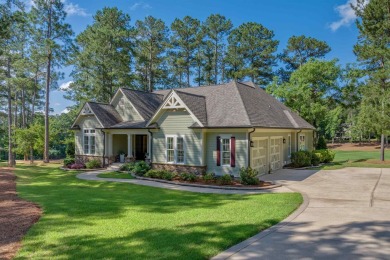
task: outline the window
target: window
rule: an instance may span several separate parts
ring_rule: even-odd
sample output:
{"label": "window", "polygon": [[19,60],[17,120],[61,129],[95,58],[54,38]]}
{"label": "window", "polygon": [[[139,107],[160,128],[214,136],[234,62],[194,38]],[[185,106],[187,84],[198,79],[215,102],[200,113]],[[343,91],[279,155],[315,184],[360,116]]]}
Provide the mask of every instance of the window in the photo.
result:
{"label": "window", "polygon": [[185,160],[184,142],[184,138],[182,137],[174,136],[170,136],[166,138],[167,161],[167,163],[172,163],[183,164]]}
{"label": "window", "polygon": [[84,129],[84,143],[83,141],[84,147],[84,154],[89,154],[94,155],[95,153],[96,148],[95,137],[95,130],[93,129]]}
{"label": "window", "polygon": [[221,138],[221,157],[222,165],[230,165],[231,156],[230,147],[230,139],[225,138]]}
{"label": "window", "polygon": [[177,137],[177,163],[184,163],[184,141],[183,137]]}
{"label": "window", "polygon": [[306,150],[305,137],[305,135],[304,134],[300,134],[299,137],[299,150],[302,151]]}
{"label": "window", "polygon": [[174,162],[174,138],[172,137],[167,137],[167,162]]}

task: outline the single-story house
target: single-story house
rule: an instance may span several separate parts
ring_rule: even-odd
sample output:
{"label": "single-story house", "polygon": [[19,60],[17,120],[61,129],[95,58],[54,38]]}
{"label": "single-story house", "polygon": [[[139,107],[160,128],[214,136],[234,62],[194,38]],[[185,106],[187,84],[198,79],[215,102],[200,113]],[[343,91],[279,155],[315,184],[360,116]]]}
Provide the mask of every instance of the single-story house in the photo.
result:
{"label": "single-story house", "polygon": [[292,151],[313,150],[313,141],[314,127],[297,114],[253,83],[233,81],[225,84],[155,91],[151,93],[125,88],[119,88],[109,104],[86,102],[71,128],[75,131],[76,157],[78,161],[87,161],[93,158],[98,159],[105,165],[120,161],[148,160],[153,168],[196,173],[213,172],[218,175],[227,174],[238,176],[239,168],[249,166],[264,174],[277,170],[289,163]]}

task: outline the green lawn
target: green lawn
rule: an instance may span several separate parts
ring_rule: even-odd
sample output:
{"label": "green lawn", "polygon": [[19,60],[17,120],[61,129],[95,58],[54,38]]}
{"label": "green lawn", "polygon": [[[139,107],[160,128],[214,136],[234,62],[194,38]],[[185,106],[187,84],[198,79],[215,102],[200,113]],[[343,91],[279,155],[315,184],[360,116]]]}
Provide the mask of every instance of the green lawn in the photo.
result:
{"label": "green lawn", "polygon": [[390,155],[390,151],[388,150],[385,151],[385,162],[380,162],[380,151],[337,151],[336,149],[335,154],[336,152],[335,158],[333,164],[329,165],[323,166],[323,169],[329,170],[334,169],[338,169],[346,167],[358,167],[381,168],[390,168]]}
{"label": "green lawn", "polygon": [[133,177],[129,174],[128,173],[114,172],[108,172],[106,173],[98,174],[97,177],[104,178],[110,178],[127,179],[131,179],[135,178]]}
{"label": "green lawn", "polygon": [[39,221],[30,230],[24,240],[16,259],[150,259],[154,258],[165,259],[203,259],[208,258],[274,224],[285,218],[301,204],[302,198],[299,193],[251,195],[251,196],[204,194],[176,191],[122,183],[87,181],[76,179],[74,172],[66,172],[58,169],[58,165],[36,166],[19,165],[17,170],[18,180],[17,190],[21,196],[42,206],[44,214]]}

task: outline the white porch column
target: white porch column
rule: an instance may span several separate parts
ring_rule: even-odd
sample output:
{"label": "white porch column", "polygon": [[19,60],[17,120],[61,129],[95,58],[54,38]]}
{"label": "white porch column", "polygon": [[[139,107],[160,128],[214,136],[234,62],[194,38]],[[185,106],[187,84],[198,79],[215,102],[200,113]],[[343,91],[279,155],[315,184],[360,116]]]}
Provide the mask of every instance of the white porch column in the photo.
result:
{"label": "white porch column", "polygon": [[132,134],[127,134],[128,138],[128,153],[127,153],[129,158],[133,157],[132,156]]}

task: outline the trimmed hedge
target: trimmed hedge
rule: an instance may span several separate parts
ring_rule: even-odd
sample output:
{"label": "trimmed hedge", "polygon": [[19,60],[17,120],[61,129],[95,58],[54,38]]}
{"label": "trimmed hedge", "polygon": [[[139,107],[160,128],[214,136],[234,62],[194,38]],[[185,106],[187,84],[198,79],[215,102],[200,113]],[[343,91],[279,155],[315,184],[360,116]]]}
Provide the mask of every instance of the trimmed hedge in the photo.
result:
{"label": "trimmed hedge", "polygon": [[303,151],[293,152],[291,158],[292,166],[298,168],[310,166],[314,165],[315,166],[319,165],[321,163],[328,163],[333,161],[335,156],[335,152],[328,150],[315,150],[311,152],[307,151]]}

